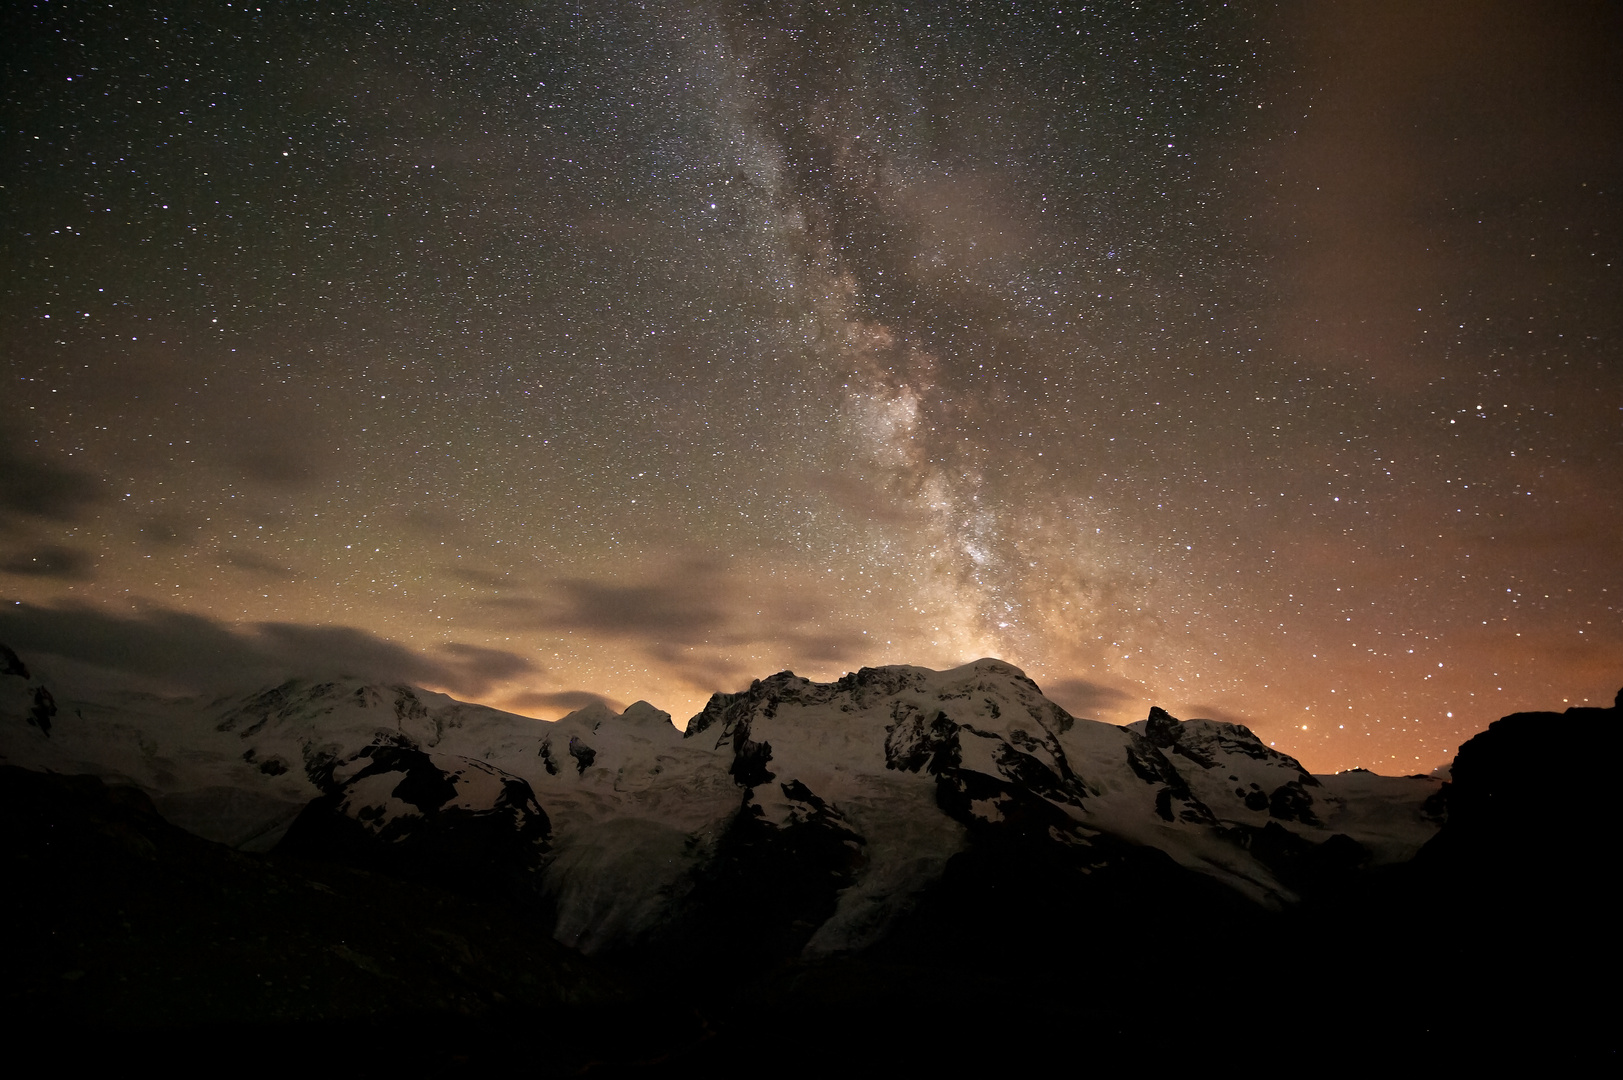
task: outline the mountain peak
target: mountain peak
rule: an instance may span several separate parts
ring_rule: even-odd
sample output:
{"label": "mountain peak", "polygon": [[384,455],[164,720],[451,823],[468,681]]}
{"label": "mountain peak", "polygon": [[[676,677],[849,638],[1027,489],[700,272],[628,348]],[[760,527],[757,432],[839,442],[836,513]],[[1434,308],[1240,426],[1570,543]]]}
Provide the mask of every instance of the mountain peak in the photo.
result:
{"label": "mountain peak", "polygon": [[619,716],[622,721],[642,726],[654,724],[672,727],[672,715],[659,709],[645,700],[639,700],[627,707]]}
{"label": "mountain peak", "polygon": [[618,715],[603,702],[594,701],[559,718],[556,722],[560,724],[572,723],[593,729],[605,722],[615,720]]}

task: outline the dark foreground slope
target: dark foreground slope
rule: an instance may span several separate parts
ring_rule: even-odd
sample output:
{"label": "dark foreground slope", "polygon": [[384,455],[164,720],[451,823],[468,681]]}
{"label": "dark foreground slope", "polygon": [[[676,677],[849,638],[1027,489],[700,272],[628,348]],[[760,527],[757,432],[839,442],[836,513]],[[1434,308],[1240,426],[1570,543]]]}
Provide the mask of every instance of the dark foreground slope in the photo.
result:
{"label": "dark foreground slope", "polygon": [[1512,714],[1461,746],[1444,790],[1448,817],[1442,831],[1409,863],[1348,881],[1345,887],[1289,914],[1315,952],[1354,969],[1366,996],[1380,995],[1383,973],[1407,970],[1414,976],[1392,1006],[1433,1020],[1450,1057],[1491,1063],[1522,1059],[1543,1065],[1617,1063],[1620,1055],[1619,996],[1615,982],[1623,952],[1620,946],[1618,784],[1606,750],[1623,724],[1623,694],[1613,707]]}
{"label": "dark foreground slope", "polygon": [[194,836],[163,821],[142,792],[81,776],[59,776],[0,766],[0,873],[5,927],[3,1021],[12,1051],[45,1055],[63,1065],[84,1061],[216,1064],[251,1073],[280,1064],[365,1074],[422,1075],[480,1061],[533,1058],[530,1074],[571,1076],[615,1042],[622,1056],[658,1056],[695,1039],[699,1029],[689,1021],[646,1015],[640,1041],[619,1031],[632,1004],[627,989],[548,937],[528,913],[341,866],[242,853]]}

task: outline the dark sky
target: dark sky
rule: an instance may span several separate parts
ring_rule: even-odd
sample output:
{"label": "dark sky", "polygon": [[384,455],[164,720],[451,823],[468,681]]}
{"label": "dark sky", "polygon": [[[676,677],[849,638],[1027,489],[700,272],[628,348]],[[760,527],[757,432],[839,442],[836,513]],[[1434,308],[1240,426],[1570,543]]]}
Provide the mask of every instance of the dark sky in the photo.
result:
{"label": "dark sky", "polygon": [[513,4],[98,4],[70,1],[5,6],[0,171],[0,641],[187,691],[333,667],[404,678],[548,718],[599,695],[691,715],[708,695],[786,667],[815,678],[883,662],[945,667],[990,654],[1018,664],[1074,713],[1127,722],[1149,707],[1244,722],[1315,769],[1427,770],[1504,712],[1609,700],[1623,680],[1622,25],[1617,4]]}

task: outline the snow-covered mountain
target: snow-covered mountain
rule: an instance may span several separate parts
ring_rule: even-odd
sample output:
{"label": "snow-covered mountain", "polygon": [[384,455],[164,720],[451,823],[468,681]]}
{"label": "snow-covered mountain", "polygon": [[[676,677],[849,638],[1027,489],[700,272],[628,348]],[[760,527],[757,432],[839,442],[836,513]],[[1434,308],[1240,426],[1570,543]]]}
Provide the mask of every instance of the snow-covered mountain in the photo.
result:
{"label": "snow-covered mountain", "polygon": [[666,940],[748,907],[759,923],[749,932],[783,955],[830,956],[873,948],[937,894],[955,859],[1000,851],[1086,877],[1153,859],[1263,907],[1290,906],[1330,874],[1410,859],[1440,826],[1428,807],[1440,781],[1356,773],[1316,777],[1239,726],[1204,720],[1179,721],[1160,710],[1126,728],[1070,716],[1015,667],[990,658],[944,672],[905,666],[866,668],[827,684],[780,672],[736,694],[716,694],[682,733],[645,701],[616,714],[597,704],[548,723],[414,689],[346,679],[290,681],[274,688],[206,701],[106,692],[86,701],[10,652],[0,655],[0,753],[7,764],[131,783],[147,791],[168,819],[204,837],[249,850],[287,849],[464,889],[530,896],[563,942],[591,953]]}

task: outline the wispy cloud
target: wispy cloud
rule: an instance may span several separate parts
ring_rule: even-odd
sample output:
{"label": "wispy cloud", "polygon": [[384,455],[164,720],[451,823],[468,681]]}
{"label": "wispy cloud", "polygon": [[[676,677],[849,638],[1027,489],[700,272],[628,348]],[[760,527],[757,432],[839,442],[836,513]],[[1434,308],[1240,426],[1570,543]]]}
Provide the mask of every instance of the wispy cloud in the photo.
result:
{"label": "wispy cloud", "polygon": [[160,607],[125,616],[82,605],[47,607],[11,602],[0,608],[0,638],[25,656],[52,654],[177,692],[195,692],[260,685],[292,676],[348,675],[381,681],[398,681],[442,687],[458,695],[478,696],[499,682],[540,669],[528,658],[502,650],[452,643],[430,653],[414,650],[357,628],[289,623],[228,624],[203,616]]}
{"label": "wispy cloud", "polygon": [[0,519],[19,517],[61,522],[79,521],[104,495],[100,480],[89,472],[60,464],[16,446],[10,439],[0,438]]}
{"label": "wispy cloud", "polygon": [[95,558],[85,551],[60,545],[47,544],[20,550],[0,563],[0,572],[21,576],[51,578],[67,581],[84,581],[92,578]]}
{"label": "wispy cloud", "polygon": [[1109,714],[1121,710],[1137,699],[1137,695],[1111,686],[1078,678],[1070,678],[1049,683],[1042,687],[1044,695],[1074,715],[1091,718],[1098,714]]}

